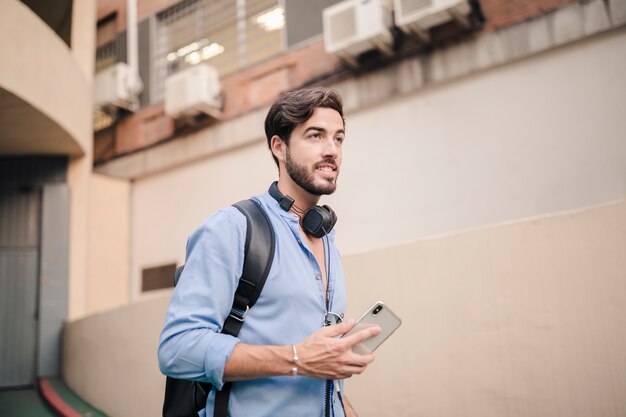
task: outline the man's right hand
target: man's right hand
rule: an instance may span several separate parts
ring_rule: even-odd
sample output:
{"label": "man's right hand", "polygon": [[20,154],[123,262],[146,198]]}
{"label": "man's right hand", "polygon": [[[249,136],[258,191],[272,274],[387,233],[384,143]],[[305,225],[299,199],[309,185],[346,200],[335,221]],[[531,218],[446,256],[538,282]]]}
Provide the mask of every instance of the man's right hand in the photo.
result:
{"label": "man's right hand", "polygon": [[353,347],[371,337],[378,335],[380,331],[380,327],[372,327],[361,330],[349,336],[339,338],[337,337],[350,331],[355,325],[355,320],[349,320],[340,324],[323,328],[309,336],[302,342],[296,346],[299,358],[298,374],[300,375],[322,379],[329,379],[333,380],[349,378],[355,374],[361,374],[374,359],[374,353],[359,354],[352,351]]}

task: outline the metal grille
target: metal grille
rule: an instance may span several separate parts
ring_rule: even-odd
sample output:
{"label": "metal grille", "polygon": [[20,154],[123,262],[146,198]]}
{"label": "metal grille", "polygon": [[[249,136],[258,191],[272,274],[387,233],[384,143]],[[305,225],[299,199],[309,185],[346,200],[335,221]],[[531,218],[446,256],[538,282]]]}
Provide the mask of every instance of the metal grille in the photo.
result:
{"label": "metal grille", "polygon": [[350,7],[333,15],[330,19],[330,37],[333,43],[343,42],[355,36],[356,32],[356,24],[355,7]]}
{"label": "metal grille", "polygon": [[432,0],[401,0],[401,5],[402,15],[406,15],[418,12],[425,8],[432,6],[433,2]]}
{"label": "metal grille", "polygon": [[151,91],[151,102],[163,101],[163,92],[164,82],[167,76],[187,67],[203,62],[213,65],[222,76],[269,57],[285,50],[284,29],[284,8],[281,0],[184,0],[156,15],[156,36],[152,59],[154,79]]}
{"label": "metal grille", "polygon": [[116,43],[117,42],[113,41],[101,46],[97,48],[96,53],[96,73],[116,63],[117,59]]}

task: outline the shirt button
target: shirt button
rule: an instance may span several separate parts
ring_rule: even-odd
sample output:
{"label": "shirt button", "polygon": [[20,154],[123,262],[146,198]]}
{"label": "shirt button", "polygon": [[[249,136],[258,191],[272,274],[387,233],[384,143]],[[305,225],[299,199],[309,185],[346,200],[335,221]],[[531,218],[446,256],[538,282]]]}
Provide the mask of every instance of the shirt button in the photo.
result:
{"label": "shirt button", "polygon": [[315,277],[316,280],[321,280],[321,276],[320,274],[316,274]]}

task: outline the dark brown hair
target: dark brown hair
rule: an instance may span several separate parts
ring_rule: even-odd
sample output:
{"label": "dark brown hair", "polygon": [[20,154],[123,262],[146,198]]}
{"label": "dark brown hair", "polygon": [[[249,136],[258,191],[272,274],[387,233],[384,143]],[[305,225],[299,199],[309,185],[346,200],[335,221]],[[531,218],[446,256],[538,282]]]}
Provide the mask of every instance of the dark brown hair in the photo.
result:
{"label": "dark brown hair", "polygon": [[[343,115],[343,105],[341,97],[335,90],[323,87],[315,87],[295,90],[282,93],[277,100],[271,107],[265,119],[265,130],[268,146],[271,152],[271,139],[274,135],[278,135],[284,142],[288,144],[291,133],[297,125],[306,122],[313,114],[316,108],[329,108],[337,111],[345,122]],[[278,167],[278,159],[272,154],[273,158]]]}

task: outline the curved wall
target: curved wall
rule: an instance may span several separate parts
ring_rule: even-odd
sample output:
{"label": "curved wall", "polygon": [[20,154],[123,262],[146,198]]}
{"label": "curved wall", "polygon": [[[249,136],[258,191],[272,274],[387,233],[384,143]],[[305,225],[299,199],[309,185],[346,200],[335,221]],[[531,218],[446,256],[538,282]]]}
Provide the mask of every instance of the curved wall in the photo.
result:
{"label": "curved wall", "polygon": [[91,83],[68,47],[40,18],[21,2],[14,0],[3,1],[3,9],[0,15],[0,56],[11,65],[0,65],[0,98],[4,108],[0,115],[0,151],[4,154],[64,154],[72,156],[82,155],[91,148],[92,132],[92,103]]}

